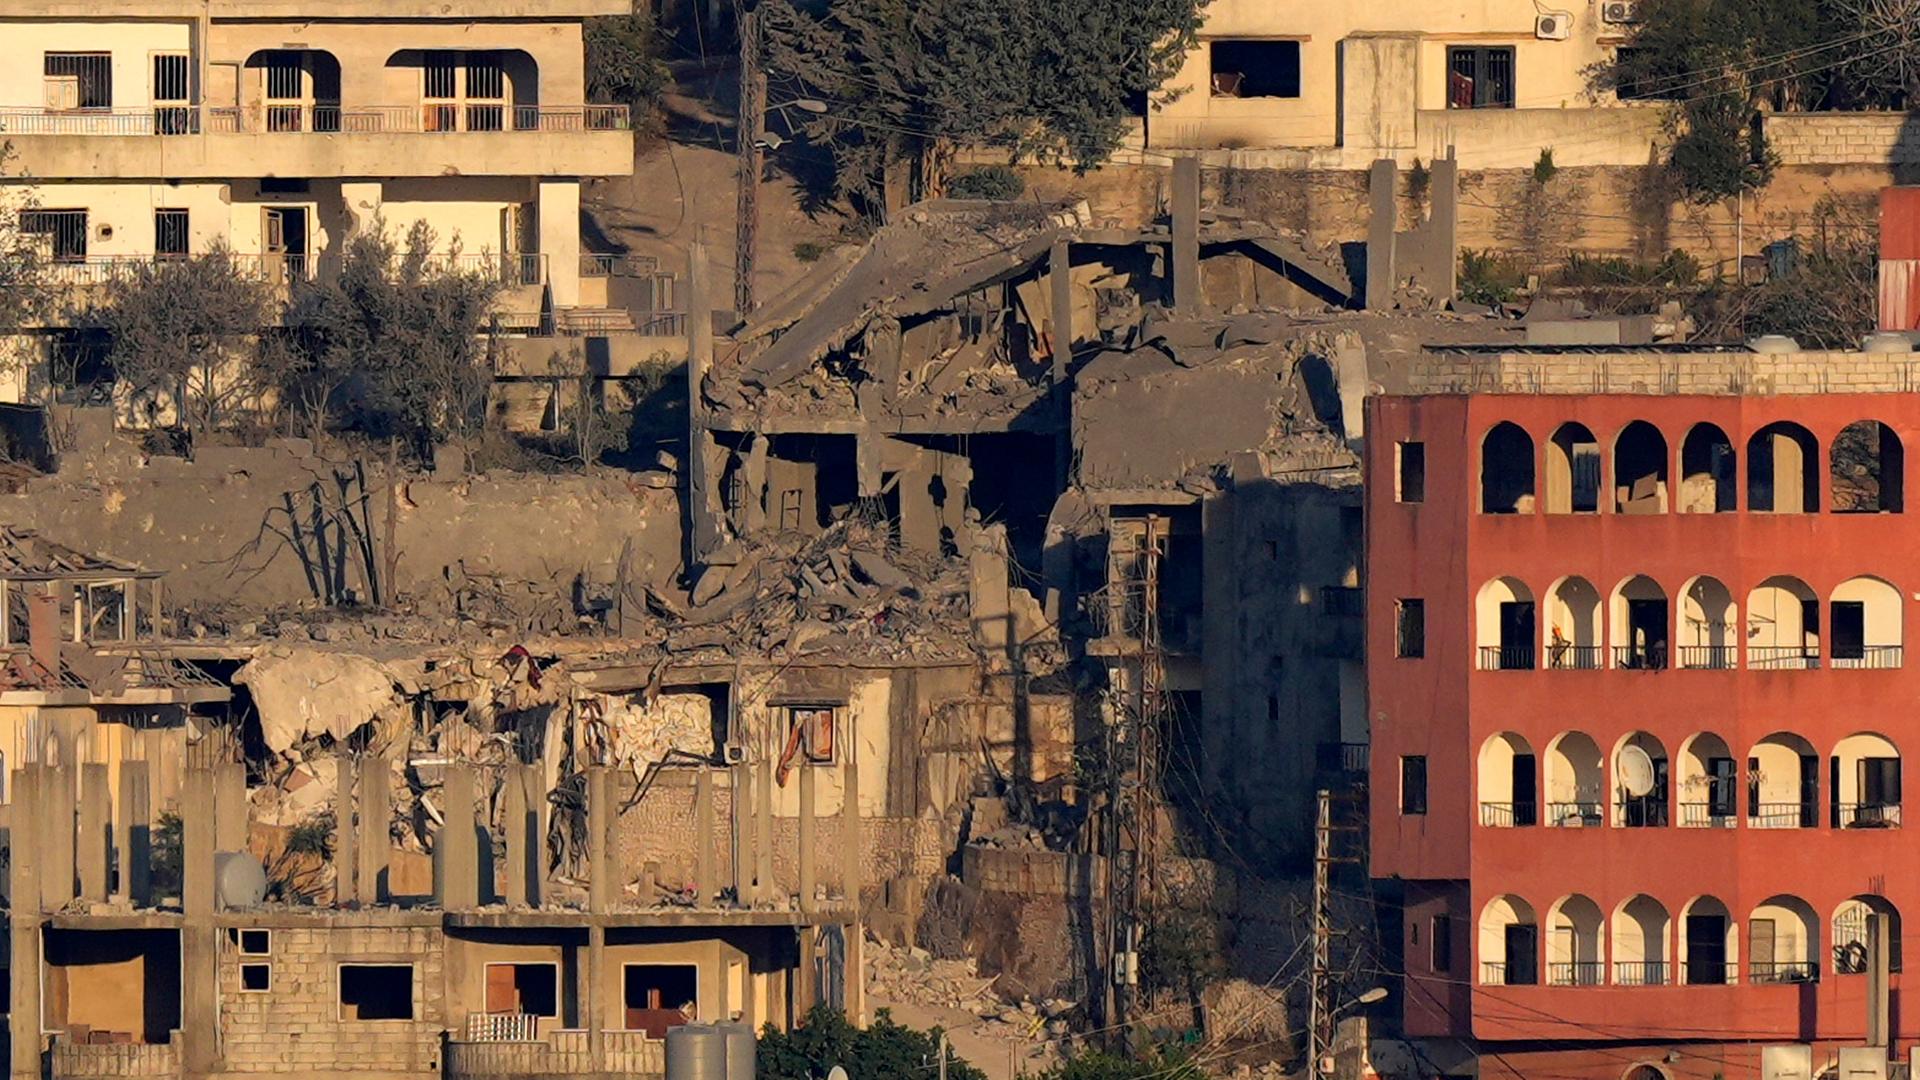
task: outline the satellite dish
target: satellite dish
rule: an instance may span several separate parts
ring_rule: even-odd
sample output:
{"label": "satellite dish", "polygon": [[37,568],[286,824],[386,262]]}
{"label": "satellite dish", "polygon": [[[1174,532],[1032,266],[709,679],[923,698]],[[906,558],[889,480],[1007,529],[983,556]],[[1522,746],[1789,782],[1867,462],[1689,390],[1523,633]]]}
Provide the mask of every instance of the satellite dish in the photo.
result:
{"label": "satellite dish", "polygon": [[849,1080],[848,1074],[843,1067],[836,1065],[829,1071],[827,1080]]}
{"label": "satellite dish", "polygon": [[1629,745],[1619,753],[1617,763],[1618,780],[1622,788],[1631,796],[1640,797],[1650,793],[1654,785],[1654,764],[1649,755],[1641,747]]}

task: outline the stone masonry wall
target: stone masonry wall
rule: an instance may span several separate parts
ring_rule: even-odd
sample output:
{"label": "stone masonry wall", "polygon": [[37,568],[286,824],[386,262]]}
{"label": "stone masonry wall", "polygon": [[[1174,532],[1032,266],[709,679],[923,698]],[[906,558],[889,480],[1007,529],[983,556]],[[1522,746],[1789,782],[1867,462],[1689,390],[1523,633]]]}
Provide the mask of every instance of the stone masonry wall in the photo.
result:
{"label": "stone masonry wall", "polygon": [[1785,354],[1725,353],[1504,354],[1490,355],[1435,350],[1426,354],[1406,372],[1404,388],[1391,388],[1391,392],[1417,394],[1500,393],[1528,394],[1785,395],[1832,393],[1905,393],[1920,388],[1920,355],[1909,353],[1802,352]]}
{"label": "stone masonry wall", "polygon": [[1777,113],[1766,117],[1765,132],[1770,145],[1783,165],[1896,164],[1920,164],[1920,123],[1907,113],[1863,112]]}

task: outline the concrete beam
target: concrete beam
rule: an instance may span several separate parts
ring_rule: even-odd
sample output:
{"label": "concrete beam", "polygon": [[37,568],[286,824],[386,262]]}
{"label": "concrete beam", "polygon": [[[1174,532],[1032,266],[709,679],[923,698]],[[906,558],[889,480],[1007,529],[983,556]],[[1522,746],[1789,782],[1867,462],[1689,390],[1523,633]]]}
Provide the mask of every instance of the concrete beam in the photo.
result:
{"label": "concrete beam", "polygon": [[101,904],[109,898],[109,833],[111,818],[111,793],[109,787],[108,767],[103,763],[87,763],[80,767],[81,793],[79,808],[79,837],[77,849],[81,898]]}
{"label": "concrete beam", "polygon": [[120,768],[119,811],[115,826],[115,848],[118,857],[120,894],[137,907],[146,907],[152,904],[151,875],[151,782],[148,762],[144,761],[122,761]]}
{"label": "concrete beam", "polygon": [[461,763],[446,765],[442,790],[444,820],[438,841],[442,851],[436,865],[440,872],[436,890],[442,909],[446,911],[468,910],[477,907],[479,882],[474,774],[471,766]]}
{"label": "concrete beam", "polygon": [[389,899],[388,866],[391,848],[390,832],[391,764],[385,757],[375,756],[362,760],[358,814],[359,837],[357,873],[358,895],[363,904],[383,903]]}
{"label": "concrete beam", "polygon": [[1204,312],[1204,296],[1200,274],[1200,250],[1199,235],[1201,190],[1200,165],[1198,157],[1182,156],[1174,161],[1172,191],[1172,254],[1173,292],[1176,311],[1183,316],[1196,317]]}

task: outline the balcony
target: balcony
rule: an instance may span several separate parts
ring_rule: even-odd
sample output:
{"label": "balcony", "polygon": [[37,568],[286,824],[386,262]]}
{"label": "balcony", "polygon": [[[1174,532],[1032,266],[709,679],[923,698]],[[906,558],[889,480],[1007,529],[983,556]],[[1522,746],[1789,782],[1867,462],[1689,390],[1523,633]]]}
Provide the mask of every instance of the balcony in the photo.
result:
{"label": "balcony", "polygon": [[1681,645],[1677,650],[1678,667],[1687,670],[1731,670],[1737,667],[1737,647],[1730,645]]}
{"label": "balcony", "polygon": [[1604,963],[1600,961],[1573,961],[1549,963],[1549,985],[1558,986],[1598,986],[1604,984]]}
{"label": "balcony", "polygon": [[656,1077],[664,1075],[664,1041],[649,1038],[644,1031],[606,1031],[602,1033],[602,1069],[594,1071],[588,1031],[573,1029],[554,1030],[539,1038],[531,1030],[516,1032],[497,1027],[477,1032],[470,1027],[466,1038],[448,1040],[446,1047],[446,1076],[468,1080],[487,1078],[612,1076],[631,1077]]}
{"label": "balcony", "polygon": [[54,1040],[51,1055],[51,1074],[54,1080],[123,1080],[127,1078],[176,1077],[182,1072],[176,1044],[106,1043],[80,1043],[61,1037]]}
{"label": "balcony", "polygon": [[1755,961],[1749,968],[1751,981],[1757,984],[1807,983],[1818,982],[1818,965],[1812,961],[1764,962]]}
{"label": "balcony", "polygon": [[[465,253],[428,255],[422,263],[423,272],[472,274],[495,279],[508,288],[536,287],[546,283],[547,256],[537,253]],[[177,256],[122,255],[53,260],[43,265],[47,280],[56,285],[87,287],[135,277],[141,270],[181,259]],[[306,254],[229,253],[228,257],[241,275],[279,284],[316,279],[316,258]]]}
{"label": "balcony", "polygon": [[355,105],[273,104],[244,109],[179,105],[132,109],[49,111],[39,107],[0,106],[0,138],[11,139],[21,170],[32,175],[84,178],[229,179],[240,176],[304,178],[375,176],[542,176],[620,175],[632,172],[632,122],[626,105],[512,105],[468,102],[463,104]]}
{"label": "balcony", "polygon": [[1535,825],[1537,820],[1536,805],[1532,802],[1487,802],[1481,804],[1481,825],[1489,827],[1529,827]]}
{"label": "balcony", "polygon": [[1665,985],[1670,981],[1669,966],[1665,960],[1617,960],[1614,964],[1614,984],[1622,986],[1654,986]]}
{"label": "balcony", "polygon": [[1535,654],[1532,644],[1513,644],[1509,645],[1484,645],[1479,647],[1479,666],[1481,670],[1531,670],[1535,668]]}

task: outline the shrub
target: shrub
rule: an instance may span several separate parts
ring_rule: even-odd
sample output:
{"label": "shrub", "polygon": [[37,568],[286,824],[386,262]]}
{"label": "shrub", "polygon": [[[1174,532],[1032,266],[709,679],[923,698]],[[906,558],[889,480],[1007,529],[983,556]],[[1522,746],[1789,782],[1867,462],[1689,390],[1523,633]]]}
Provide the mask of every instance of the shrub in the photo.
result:
{"label": "shrub", "polygon": [[1020,198],[1025,192],[1025,180],[1008,165],[991,165],[976,168],[953,177],[947,188],[948,196],[958,199],[977,199],[999,201],[1008,201]]}

